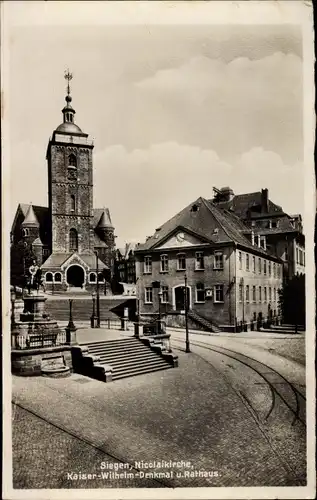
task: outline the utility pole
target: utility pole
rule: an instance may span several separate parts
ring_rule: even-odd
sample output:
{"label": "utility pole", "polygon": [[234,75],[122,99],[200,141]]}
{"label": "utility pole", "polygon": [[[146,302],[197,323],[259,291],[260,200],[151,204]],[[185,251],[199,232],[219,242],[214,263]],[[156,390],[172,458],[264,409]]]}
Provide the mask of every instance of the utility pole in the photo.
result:
{"label": "utility pole", "polygon": [[185,277],[184,275],[185,283],[184,297],[185,307],[185,322],[186,342],[186,350],[185,348],[186,353],[190,353],[189,333],[188,328],[188,299],[187,280],[187,275],[185,271]]}

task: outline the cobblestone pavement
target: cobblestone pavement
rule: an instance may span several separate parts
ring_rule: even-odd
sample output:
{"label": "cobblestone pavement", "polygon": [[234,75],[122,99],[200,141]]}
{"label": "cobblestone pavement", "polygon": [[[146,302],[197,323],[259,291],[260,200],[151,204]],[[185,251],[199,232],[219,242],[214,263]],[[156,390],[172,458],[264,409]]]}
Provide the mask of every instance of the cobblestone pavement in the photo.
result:
{"label": "cobblestone pavement", "polygon": [[[143,472],[165,473],[159,477],[159,487],[230,486],[280,486],[303,485],[304,463],[298,473],[288,466],[284,456],[275,448],[273,440],[283,440],[287,449],[293,442],[285,438],[285,426],[281,427],[268,438],[250,410],[226,376],[207,359],[202,359],[198,351],[189,355],[179,351],[180,368],[120,380],[107,384],[76,375],[63,379],[13,377],[13,402],[19,405],[18,416],[13,421],[15,487],[20,488],[41,488],[44,476],[48,488],[87,488],[87,481],[72,481],[65,473],[99,473],[101,461],[111,462],[109,458],[100,458],[106,455],[117,463],[129,463],[139,469],[139,478],[135,476],[133,486],[138,486]],[[172,468],[161,468],[156,462],[153,469],[146,469],[144,465],[134,463],[166,460],[192,462],[178,469]],[[49,465],[55,456],[61,456],[63,465],[53,475]],[[104,488],[119,487],[112,478],[103,481]],[[44,426],[50,425],[51,443],[48,447]],[[89,488],[99,488],[100,479],[89,482]],[[265,388],[261,392],[265,405],[269,396]],[[123,487],[132,487],[131,479],[125,479]],[[60,438],[52,439],[57,426]],[[276,421],[276,425],[286,416],[282,413]],[[42,459],[40,469],[37,465],[39,454]],[[24,419],[26,410],[33,413]],[[31,429],[27,423],[30,418],[33,422]],[[173,472],[172,477],[165,474]],[[93,452],[89,444],[94,445]]]}

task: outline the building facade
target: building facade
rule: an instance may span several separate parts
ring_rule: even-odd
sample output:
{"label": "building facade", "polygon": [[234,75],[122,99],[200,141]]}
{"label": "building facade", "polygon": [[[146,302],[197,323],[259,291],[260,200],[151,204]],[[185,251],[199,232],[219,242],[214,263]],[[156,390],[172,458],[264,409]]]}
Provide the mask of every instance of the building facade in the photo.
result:
{"label": "building facade", "polygon": [[116,250],[115,267],[115,274],[119,282],[130,284],[136,284],[136,271],[134,249],[135,251],[135,244],[131,243],[126,243],[125,248],[119,248]]}
{"label": "building facade", "polygon": [[189,318],[193,326],[199,324],[233,331],[241,323],[250,325],[252,321],[277,316],[279,312],[278,303],[279,298],[278,291],[282,287],[283,273],[282,260],[268,253],[255,242],[250,242],[246,236],[248,228],[233,215],[219,208],[210,201],[200,198],[181,212],[161,226],[143,245],[138,245],[135,251],[139,313],[141,319],[150,319],[163,314],[170,325],[184,325],[185,285],[187,289]]}
{"label": "building facade", "polygon": [[212,200],[219,208],[229,211],[243,221],[245,225],[249,228],[249,239],[255,238],[264,249],[280,258],[283,262],[283,268],[284,279],[288,279],[297,274],[305,273],[305,238],[303,232],[302,220],[300,215],[289,215],[285,213],[281,207],[272,202],[269,198],[268,189],[264,189],[260,192],[249,193],[238,195],[234,195],[233,191],[228,186],[219,190],[214,187],[214,196]]}
{"label": "building facade", "polygon": [[75,111],[71,104],[72,99],[70,95],[69,82],[70,76],[68,72],[66,104],[62,110],[63,122],[54,130],[47,147],[48,182],[48,207],[37,207],[22,205],[18,206],[11,233],[13,246],[21,240],[32,249],[37,261],[43,272],[46,290],[68,290],[73,288],[94,289],[98,282],[103,283],[113,275],[115,251],[114,227],[111,221],[109,209],[93,209],[93,143],[75,122]]}

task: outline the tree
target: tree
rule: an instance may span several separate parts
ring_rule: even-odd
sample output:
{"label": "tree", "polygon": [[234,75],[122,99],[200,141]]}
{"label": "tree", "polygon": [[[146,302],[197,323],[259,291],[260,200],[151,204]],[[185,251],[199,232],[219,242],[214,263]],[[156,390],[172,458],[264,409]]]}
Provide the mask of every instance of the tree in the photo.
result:
{"label": "tree", "polygon": [[32,263],[36,258],[30,246],[25,242],[21,240],[17,243],[11,246],[10,257],[10,277],[11,285],[21,287],[23,288],[26,284],[26,274],[28,269]]}
{"label": "tree", "polygon": [[305,326],[306,321],[305,284],[305,275],[301,274],[297,274],[283,284],[282,288],[279,292],[279,303],[283,318],[284,323],[294,324],[296,332],[299,325]]}

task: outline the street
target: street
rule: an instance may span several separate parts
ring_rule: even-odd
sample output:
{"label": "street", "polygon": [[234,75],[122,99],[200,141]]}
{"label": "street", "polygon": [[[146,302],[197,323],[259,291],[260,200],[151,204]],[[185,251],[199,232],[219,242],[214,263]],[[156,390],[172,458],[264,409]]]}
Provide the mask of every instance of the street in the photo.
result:
{"label": "street", "polygon": [[[274,338],[256,333],[241,336],[190,334],[191,353],[185,354],[185,332],[171,330],[172,348],[179,357],[179,367],[159,372],[120,380],[107,384],[75,374],[66,379],[32,378],[13,377],[13,475],[15,488],[100,488],[226,486],[300,486],[305,485],[306,469],[305,380],[305,334]],[[101,463],[107,464],[107,475],[101,469]],[[122,469],[123,464],[129,464],[129,473]],[[90,334],[88,328],[81,336]]]}

